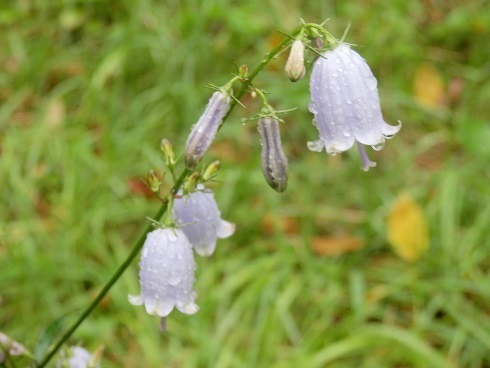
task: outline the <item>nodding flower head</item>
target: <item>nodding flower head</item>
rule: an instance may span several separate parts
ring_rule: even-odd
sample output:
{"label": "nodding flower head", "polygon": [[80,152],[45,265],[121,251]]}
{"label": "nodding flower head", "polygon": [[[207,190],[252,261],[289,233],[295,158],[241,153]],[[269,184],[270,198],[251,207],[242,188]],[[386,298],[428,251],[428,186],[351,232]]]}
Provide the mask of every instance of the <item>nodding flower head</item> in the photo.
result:
{"label": "nodding flower head", "polygon": [[134,305],[145,305],[148,314],[162,317],[166,317],[175,307],[184,314],[195,314],[199,309],[195,302],[195,294],[193,290],[195,264],[191,246],[184,233],[179,229],[167,228],[154,230],[148,234],[142,250],[139,274],[140,278],[141,294],[137,296],[129,295],[129,302]]}
{"label": "nodding flower head", "polygon": [[285,66],[285,73],[289,79],[293,82],[295,82],[304,77],[306,70],[304,65],[304,61],[305,45],[303,41],[299,40],[295,40],[291,46],[290,53]]}
{"label": "nodding flower head", "polygon": [[206,107],[204,112],[199,119],[197,123],[193,126],[190,134],[187,140],[185,148],[185,164],[187,168],[192,169],[198,164],[211,145],[214,139],[218,129],[224,117],[229,112],[231,99],[229,95],[221,91],[216,91],[213,94]]}
{"label": "nodding flower head", "polygon": [[[194,248],[197,253],[202,256],[211,256],[216,248],[217,238],[225,238],[231,236],[235,230],[235,225],[226,221],[221,219],[221,214],[218,208],[212,191],[199,184],[196,191],[186,195],[174,199],[173,206],[173,216],[177,224],[182,227],[180,228]],[[182,194],[181,190],[178,194]]]}
{"label": "nodding flower head", "polygon": [[382,149],[386,138],[391,138],[401,129],[401,123],[396,126],[391,126],[385,122],[382,115],[377,87],[377,81],[364,59],[348,45],[340,43],[335,49],[325,52],[316,61],[313,68],[310,84],[311,102],[309,108],[315,117],[314,123],[319,131],[320,139],[312,142],[308,142],[308,148],[313,151],[320,151],[324,148],[330,154],[346,151],[357,141],[363,164],[363,169],[366,171],[376,163],[369,161],[362,145],[370,145],[376,150]]}
{"label": "nodding flower head", "polygon": [[269,186],[278,192],[284,192],[287,186],[288,172],[288,162],[282,148],[278,121],[274,118],[266,117],[258,120],[258,129],[261,137],[262,145],[262,152],[261,157],[263,174]]}

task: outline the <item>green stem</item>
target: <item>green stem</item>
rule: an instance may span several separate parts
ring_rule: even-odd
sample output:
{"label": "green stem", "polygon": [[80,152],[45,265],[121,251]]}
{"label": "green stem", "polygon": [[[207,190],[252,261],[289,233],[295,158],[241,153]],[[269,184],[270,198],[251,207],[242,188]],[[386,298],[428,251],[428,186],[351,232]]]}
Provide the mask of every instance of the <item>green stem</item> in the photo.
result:
{"label": "green stem", "polygon": [[[73,324],[63,335],[58,342],[37,366],[39,368],[44,368],[65,342],[66,342],[82,323],[92,312],[113,286],[139,253],[143,245],[147,235],[153,228],[151,224],[145,229],[136,243],[128,256],[105,285],[93,301],[83,312],[80,316]],[[235,97],[237,98],[231,102],[230,108],[227,114],[223,119],[223,123],[227,119],[231,112],[236,106],[238,101],[247,91],[253,80],[259,73],[277,54],[288,42],[292,42],[290,38],[286,38],[280,43],[270,52],[263,59],[249,75],[248,79],[242,83],[242,86]],[[186,176],[189,174],[190,170],[185,169],[175,183],[170,192],[175,194],[182,184]],[[153,218],[158,221],[165,213],[169,204],[164,202]]]}

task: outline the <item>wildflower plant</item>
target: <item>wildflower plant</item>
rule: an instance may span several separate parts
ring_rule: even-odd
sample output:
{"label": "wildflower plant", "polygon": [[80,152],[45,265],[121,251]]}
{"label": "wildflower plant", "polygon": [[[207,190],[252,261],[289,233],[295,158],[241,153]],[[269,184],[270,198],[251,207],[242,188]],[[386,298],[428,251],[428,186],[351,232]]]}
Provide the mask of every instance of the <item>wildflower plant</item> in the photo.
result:
{"label": "wildflower plant", "polygon": [[[303,22],[295,31],[288,35],[249,72],[248,66],[240,66],[236,75],[222,87],[215,87],[201,117],[192,127],[182,154],[176,155],[170,141],[163,139],[161,145],[162,157],[169,175],[161,178],[151,169],[145,183],[162,204],[127,257],[94,300],[73,324],[38,362],[37,367],[44,367],[95,308],[141,251],[141,259],[139,266],[140,294],[128,298],[133,305],[143,305],[149,314],[162,318],[162,329],[166,328],[166,320],[174,308],[189,316],[198,312],[194,282],[199,282],[199,274],[194,259],[194,252],[199,256],[213,256],[218,239],[233,236],[235,225],[221,218],[221,213],[209,185],[216,177],[220,162],[203,165],[203,159],[220,129],[245,94],[260,98],[262,103],[259,111],[246,119],[256,123],[262,147],[261,162],[265,180],[271,188],[278,192],[286,191],[289,174],[288,160],[282,146],[280,130],[287,129],[287,124],[279,115],[287,111],[276,110],[268,101],[266,92],[255,88],[253,82],[262,70],[281,53],[291,49],[285,68],[285,74],[292,82],[306,76],[305,52],[315,58],[310,79],[310,107],[320,139],[308,143],[308,149],[334,154],[348,150],[357,142],[365,170],[375,165],[367,157],[363,144],[380,149],[386,139],[394,136],[401,127],[386,124],[382,116],[376,80],[366,62],[347,44],[336,39],[321,25]],[[170,188],[167,192],[162,193],[162,188]]]}

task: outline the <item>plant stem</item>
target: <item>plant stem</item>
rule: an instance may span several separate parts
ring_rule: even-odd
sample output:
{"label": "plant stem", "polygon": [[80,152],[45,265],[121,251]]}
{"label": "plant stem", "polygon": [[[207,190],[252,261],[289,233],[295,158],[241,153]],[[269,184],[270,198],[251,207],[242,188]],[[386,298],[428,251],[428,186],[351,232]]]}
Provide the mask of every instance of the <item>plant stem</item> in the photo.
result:
{"label": "plant stem", "polygon": [[[43,368],[52,358],[61,347],[71,336],[83,322],[92,312],[113,286],[139,253],[146,239],[147,235],[153,228],[151,223],[145,229],[135,244],[128,256],[105,285],[94,300],[83,312],[80,316],[73,324],[63,335],[58,342],[36,367]],[[241,87],[231,104],[228,113],[223,119],[222,125],[236,106],[238,101],[247,91],[253,80],[259,73],[281,50],[289,42],[291,42],[290,38],[286,38],[266,55],[263,60],[259,63],[249,75],[247,80],[243,82]],[[189,173],[189,168],[184,170],[171,189],[171,193],[175,194],[178,190]],[[163,203],[158,211],[153,218],[158,221],[165,213],[168,207],[168,203]]]}

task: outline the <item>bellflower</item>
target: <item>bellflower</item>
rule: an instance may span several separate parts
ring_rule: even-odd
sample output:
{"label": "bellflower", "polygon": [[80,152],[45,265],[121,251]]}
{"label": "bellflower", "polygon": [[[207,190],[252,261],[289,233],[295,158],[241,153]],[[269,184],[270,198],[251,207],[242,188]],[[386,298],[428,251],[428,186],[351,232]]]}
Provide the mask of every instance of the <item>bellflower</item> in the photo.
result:
{"label": "bellflower", "polygon": [[12,356],[16,356],[23,355],[26,351],[25,347],[21,344],[13,340],[8,336],[1,332],[0,333],[0,365],[6,362],[6,359],[8,355]]}
{"label": "bellflower", "polygon": [[221,91],[216,91],[213,94],[206,107],[204,112],[197,122],[192,128],[191,132],[187,140],[185,148],[185,164],[187,168],[192,169],[198,164],[211,145],[214,139],[218,129],[224,117],[229,112],[231,99],[229,95]]}
{"label": "bellflower", "polygon": [[[173,204],[173,216],[177,224],[183,227],[179,228],[184,232],[187,238],[194,248],[197,253],[202,256],[209,256],[213,254],[217,242],[217,238],[225,238],[231,236],[235,230],[235,225],[221,219],[221,214],[214,199],[212,191],[199,184],[196,191],[178,198],[175,198]],[[179,194],[183,193],[180,190]]]}
{"label": "bellflower", "polygon": [[282,149],[279,128],[279,124],[277,120],[269,117],[259,119],[258,124],[258,129],[261,137],[262,145],[262,152],[261,156],[262,162],[262,168],[264,176],[269,186],[278,192],[282,192],[287,188],[288,168],[288,161]]}
{"label": "bellflower", "polygon": [[320,152],[324,147],[327,153],[332,154],[350,149],[356,141],[361,155],[364,170],[366,171],[376,164],[369,160],[362,145],[370,145],[376,150],[383,149],[385,139],[391,138],[401,129],[401,123],[396,126],[391,126],[385,122],[382,115],[377,87],[377,81],[364,59],[348,45],[340,43],[335,49],[323,53],[314,64],[310,84],[311,102],[309,108],[315,117],[314,123],[319,131],[320,139],[312,142],[308,142],[309,150]]}
{"label": "bellflower", "polygon": [[129,295],[129,302],[134,305],[145,305],[147,313],[165,318],[175,307],[184,314],[195,314],[199,309],[195,302],[195,294],[193,290],[195,264],[191,246],[184,233],[179,229],[167,228],[154,230],[148,234],[142,250],[139,274],[140,278],[141,294],[137,296]]}
{"label": "bellflower", "polygon": [[97,363],[98,357],[92,354],[82,347],[78,346],[71,346],[70,349],[69,358],[67,358],[64,351],[62,351],[61,356],[57,363],[56,367],[59,368],[65,367],[72,368],[97,368],[101,365]]}

